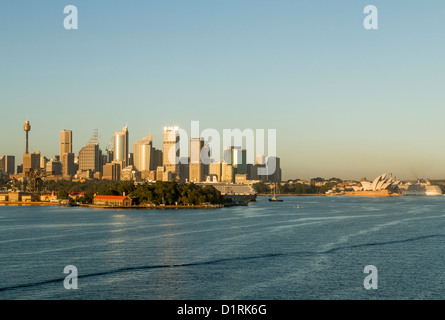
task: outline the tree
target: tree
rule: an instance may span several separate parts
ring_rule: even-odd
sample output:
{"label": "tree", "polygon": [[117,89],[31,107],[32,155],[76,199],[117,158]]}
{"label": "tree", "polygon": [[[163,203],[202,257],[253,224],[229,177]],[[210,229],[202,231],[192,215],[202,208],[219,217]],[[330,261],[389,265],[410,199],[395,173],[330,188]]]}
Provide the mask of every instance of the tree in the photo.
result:
{"label": "tree", "polygon": [[262,182],[259,182],[252,185],[253,189],[254,187],[255,192],[260,193],[269,193],[270,191],[270,189],[266,184]]}
{"label": "tree", "polygon": [[64,190],[60,190],[59,192],[58,190],[58,199],[67,199],[68,197],[68,192]]}

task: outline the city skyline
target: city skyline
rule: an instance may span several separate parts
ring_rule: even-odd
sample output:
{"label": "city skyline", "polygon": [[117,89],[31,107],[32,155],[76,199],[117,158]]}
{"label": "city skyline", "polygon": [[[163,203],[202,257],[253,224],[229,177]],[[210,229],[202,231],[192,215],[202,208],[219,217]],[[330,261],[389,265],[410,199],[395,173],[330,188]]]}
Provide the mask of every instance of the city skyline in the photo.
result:
{"label": "city skyline", "polygon": [[[267,159],[266,163],[250,162],[247,156],[247,150],[254,152],[264,152],[266,146],[260,146],[265,142],[258,139],[255,144],[252,138],[253,132],[229,131],[223,138],[223,142],[232,145],[224,147],[223,159],[219,157],[221,151],[214,151],[221,145],[214,140],[220,138],[218,133],[207,135],[203,132],[204,137],[190,138],[190,146],[187,132],[177,126],[168,126],[163,128],[162,150],[157,149],[153,146],[152,135],[146,136],[133,144],[133,150],[130,149],[128,124],[120,131],[116,131],[113,136],[113,145],[101,150],[97,128],[86,145],[80,149],[78,154],[72,152],[73,131],[65,129],[60,131],[59,151],[61,155],[48,156],[40,151],[28,153],[29,135],[31,125],[30,121],[26,120],[24,129],[26,135],[23,162],[17,161],[17,174],[13,175],[14,179],[31,178],[37,176],[47,179],[61,179],[77,181],[88,179],[151,181],[170,181],[174,180],[183,181],[202,182],[206,181],[236,183],[254,183],[259,181],[278,182],[282,181],[282,172],[279,159],[274,151],[266,155],[259,154],[262,158]],[[10,174],[10,167],[15,165],[15,156],[0,157],[0,173],[4,171]],[[275,135],[268,134],[268,150],[275,150]],[[202,135],[199,131],[199,122],[193,121],[192,126],[192,134]],[[212,173],[209,165],[213,163],[219,165],[219,171],[215,169]],[[231,153],[227,159],[226,153],[228,147]],[[205,143],[209,138],[211,143]],[[259,159],[258,155],[252,159]],[[261,138],[265,135],[260,133]]]}
{"label": "city skyline", "polygon": [[131,130],[129,146],[145,136],[152,135],[155,148],[162,149],[162,128],[166,125],[176,125],[187,130],[191,120],[199,120],[203,128],[225,129],[268,128],[277,129],[277,153],[280,157],[284,180],[298,178],[307,179],[315,177],[353,179],[374,177],[383,172],[392,172],[402,179],[445,178],[445,146],[441,122],[445,115],[442,87],[445,73],[442,13],[445,3],[434,0],[422,6],[413,1],[372,2],[379,10],[379,30],[363,29],[365,1],[345,1],[340,3],[280,1],[242,1],[208,2],[195,0],[189,2],[171,1],[164,3],[141,1],[110,5],[103,1],[72,1],[79,8],[79,30],[66,31],[63,27],[63,5],[55,1],[20,4],[9,2],[0,4],[0,35],[7,45],[0,62],[2,94],[0,104],[7,117],[0,129],[0,134],[7,137],[0,146],[0,155],[14,155],[18,164],[24,152],[23,122],[28,117],[32,126],[29,139],[29,152],[39,151],[50,158],[59,153],[59,131],[66,129],[73,131],[73,151],[77,154],[87,143],[93,129],[98,129],[102,150],[112,142],[114,133],[127,123]]}

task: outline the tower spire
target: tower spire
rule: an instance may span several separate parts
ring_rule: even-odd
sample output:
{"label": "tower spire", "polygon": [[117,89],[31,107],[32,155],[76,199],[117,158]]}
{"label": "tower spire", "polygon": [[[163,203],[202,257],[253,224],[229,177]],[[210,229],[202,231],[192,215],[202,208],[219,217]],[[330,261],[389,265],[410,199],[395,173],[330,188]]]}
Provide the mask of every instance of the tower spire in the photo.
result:
{"label": "tower spire", "polygon": [[25,133],[26,131],[26,147],[25,154],[29,154],[29,152],[28,145],[29,147],[28,140],[28,134],[31,129],[31,126],[29,121],[27,119],[25,122],[24,129]]}

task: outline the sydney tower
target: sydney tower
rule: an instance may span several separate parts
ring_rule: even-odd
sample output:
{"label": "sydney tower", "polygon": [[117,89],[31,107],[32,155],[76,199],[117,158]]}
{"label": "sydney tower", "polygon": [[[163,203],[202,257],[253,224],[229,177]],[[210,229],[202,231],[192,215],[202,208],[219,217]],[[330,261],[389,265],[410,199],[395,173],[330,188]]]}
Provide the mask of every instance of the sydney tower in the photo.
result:
{"label": "sydney tower", "polygon": [[31,129],[31,126],[28,120],[27,119],[24,126],[24,130],[26,133],[26,154],[29,154],[28,147],[28,134]]}

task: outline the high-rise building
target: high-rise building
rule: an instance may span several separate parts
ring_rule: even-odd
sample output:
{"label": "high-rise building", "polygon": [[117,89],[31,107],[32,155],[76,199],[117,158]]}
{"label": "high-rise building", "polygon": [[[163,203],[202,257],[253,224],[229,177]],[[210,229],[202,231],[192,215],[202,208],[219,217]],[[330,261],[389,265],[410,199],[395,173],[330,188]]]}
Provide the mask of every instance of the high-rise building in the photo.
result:
{"label": "high-rise building", "polygon": [[190,155],[189,174],[189,178],[190,182],[201,182],[205,180],[204,173],[204,166],[202,162],[201,156],[201,152],[204,146],[204,142],[203,138],[190,138]]}
{"label": "high-rise building", "polygon": [[211,162],[209,166],[209,175],[213,177],[214,176],[216,177],[218,182],[221,182],[222,180],[222,162]]}
{"label": "high-rise building", "polygon": [[114,159],[114,148],[109,148],[111,149],[106,149],[107,161],[104,163],[111,163]]}
{"label": "high-rise building", "polygon": [[223,150],[223,162],[227,163],[228,164],[233,164],[233,154],[232,150],[235,148],[232,146],[225,146]]}
{"label": "high-rise building", "polygon": [[189,181],[190,167],[190,157],[180,157],[180,177],[182,181]]}
{"label": "high-rise building", "polygon": [[203,181],[207,179],[206,178],[209,174],[209,164],[215,160],[210,158],[211,150],[210,145],[208,144],[204,144],[204,145],[201,152],[201,159],[203,166]]}
{"label": "high-rise building", "polygon": [[152,170],[156,170],[158,166],[162,166],[163,158],[163,154],[162,150],[157,149],[153,147],[151,153],[151,163],[150,168],[151,166]]}
{"label": "high-rise building", "polygon": [[102,156],[100,148],[98,143],[91,143],[79,150],[78,163],[78,169],[82,171],[90,170],[94,173],[97,172],[101,172],[101,164]]}
{"label": "high-rise building", "polygon": [[64,130],[60,131],[60,152],[59,154],[61,158],[65,153],[72,153],[72,131],[70,130]]}
{"label": "high-rise building", "polygon": [[226,146],[225,148],[224,146],[223,157],[223,161],[226,163],[231,165],[235,171],[234,174],[247,174],[247,151],[238,146]]}
{"label": "high-rise building", "polygon": [[123,163],[123,167],[126,167],[128,163],[129,155],[129,137],[128,126],[126,126],[121,130],[123,131],[119,131],[114,134],[114,156],[113,160],[116,161],[121,162]]}
{"label": "high-rise building", "polygon": [[282,172],[280,164],[280,158],[276,157],[268,157],[267,160],[267,166],[266,166],[268,174],[267,177],[267,181],[273,182],[277,182],[277,183],[281,182],[282,178]]}
{"label": "high-rise building", "polygon": [[103,172],[102,179],[107,180],[119,181],[121,178],[121,167],[119,163],[107,163],[107,164],[103,166]]}
{"label": "high-rise building", "polygon": [[233,166],[225,162],[222,163],[221,172],[221,176],[222,176],[221,180],[222,182],[233,183],[235,175]]}
{"label": "high-rise building", "polygon": [[65,153],[61,156],[62,168],[62,172],[63,176],[71,176],[75,175],[76,171],[76,169],[74,163],[74,157],[75,159],[74,153]]}
{"label": "high-rise building", "polygon": [[0,158],[0,172],[4,172],[10,174],[8,175],[13,175],[15,172],[15,156],[6,155]]}
{"label": "high-rise building", "polygon": [[88,144],[79,151],[78,160],[78,171],[85,171],[89,170],[93,173],[102,172],[102,152],[99,146],[98,135],[97,128],[88,143]]}
{"label": "high-rise building", "polygon": [[41,154],[40,161],[40,168],[44,170],[46,170],[46,163],[49,161],[47,157],[46,156],[42,156]]}
{"label": "high-rise building", "polygon": [[179,150],[179,127],[164,127],[163,140],[163,164],[162,164],[167,172],[171,172],[173,177],[174,178],[180,175]]}
{"label": "high-rise building", "polygon": [[46,163],[46,172],[52,174],[50,175],[58,176],[62,175],[62,168],[63,168],[62,164],[59,160],[55,159],[52,159]]}
{"label": "high-rise building", "polygon": [[264,154],[258,154],[256,157],[256,164],[259,165],[264,165],[265,163],[265,158]]}
{"label": "high-rise building", "polygon": [[157,168],[152,166],[152,148],[153,150],[152,143],[152,136],[150,135],[141,139],[133,144],[133,156],[134,166],[139,172],[146,171],[154,170]]}
{"label": "high-rise building", "polygon": [[23,172],[25,175],[29,173],[30,171],[35,170],[39,170],[40,168],[40,152],[35,152],[37,153],[28,154],[24,154],[23,157]]}
{"label": "high-rise building", "polygon": [[236,174],[246,174],[247,172],[247,166],[246,168],[247,162],[247,154],[246,149],[242,149],[241,147],[236,147],[232,149],[232,165],[236,171]]}
{"label": "high-rise building", "polygon": [[74,162],[74,155],[72,152],[72,130],[60,130],[60,150],[59,154],[60,160],[62,164],[62,172],[63,176],[73,176],[76,172]]}

